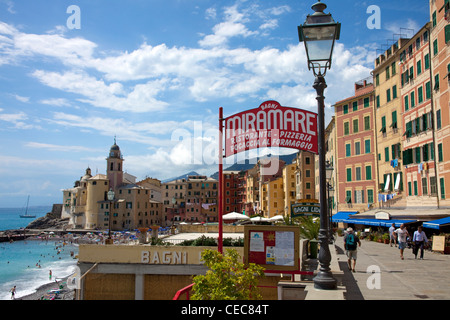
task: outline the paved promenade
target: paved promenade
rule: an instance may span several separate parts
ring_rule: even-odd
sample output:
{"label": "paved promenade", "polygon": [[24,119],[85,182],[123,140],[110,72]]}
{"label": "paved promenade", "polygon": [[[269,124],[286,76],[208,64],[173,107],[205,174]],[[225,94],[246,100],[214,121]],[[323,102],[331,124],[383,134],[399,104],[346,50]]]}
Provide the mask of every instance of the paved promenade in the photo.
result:
{"label": "paved promenade", "polygon": [[[344,271],[343,282],[347,289],[346,300],[430,300],[439,299],[450,300],[450,256],[425,250],[424,260],[415,259],[411,249],[405,249],[404,260],[400,259],[399,249],[388,245],[371,241],[361,240],[361,247],[358,247],[358,256],[355,273],[348,270],[344,246],[343,237],[338,237],[336,242],[337,254],[340,268]],[[368,268],[372,268],[377,273],[367,272]]]}

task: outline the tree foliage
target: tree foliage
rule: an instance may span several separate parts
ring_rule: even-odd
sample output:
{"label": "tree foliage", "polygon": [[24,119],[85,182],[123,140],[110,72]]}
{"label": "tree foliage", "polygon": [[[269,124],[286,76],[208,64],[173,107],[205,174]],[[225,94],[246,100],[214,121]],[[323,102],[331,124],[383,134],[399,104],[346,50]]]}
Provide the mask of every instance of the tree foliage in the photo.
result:
{"label": "tree foliage", "polygon": [[260,278],[264,276],[263,267],[252,263],[246,269],[243,263],[239,262],[240,257],[236,250],[232,249],[227,249],[224,255],[215,250],[204,250],[202,253],[202,260],[209,269],[205,275],[199,275],[194,278],[193,294],[190,299],[197,300],[258,300],[262,299],[257,286],[259,282]]}

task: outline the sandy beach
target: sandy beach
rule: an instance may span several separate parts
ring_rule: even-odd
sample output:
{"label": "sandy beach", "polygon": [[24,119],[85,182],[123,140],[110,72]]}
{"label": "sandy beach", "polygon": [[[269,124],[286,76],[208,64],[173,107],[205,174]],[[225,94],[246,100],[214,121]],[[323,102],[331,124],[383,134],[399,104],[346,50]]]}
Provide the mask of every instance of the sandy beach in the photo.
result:
{"label": "sandy beach", "polygon": [[[67,277],[58,281],[58,285],[56,282],[50,282],[38,288],[34,293],[21,297],[16,298],[15,300],[42,300],[43,297],[47,294],[49,290],[58,289],[60,284],[63,283],[63,289],[67,289],[66,282],[66,281],[68,277]],[[64,296],[64,300],[73,300],[74,298],[74,292],[75,291],[71,290],[66,293],[66,294],[60,296]]]}

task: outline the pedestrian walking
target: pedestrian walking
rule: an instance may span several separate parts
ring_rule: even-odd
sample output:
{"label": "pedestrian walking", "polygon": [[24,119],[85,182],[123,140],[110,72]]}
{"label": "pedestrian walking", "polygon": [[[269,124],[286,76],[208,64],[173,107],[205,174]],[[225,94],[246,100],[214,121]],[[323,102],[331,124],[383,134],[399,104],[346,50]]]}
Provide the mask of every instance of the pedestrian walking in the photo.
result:
{"label": "pedestrian walking", "polygon": [[403,261],[404,260],[404,256],[403,255],[405,247],[406,249],[407,243],[407,237],[409,237],[409,234],[404,224],[401,224],[400,228],[397,229],[393,232],[397,235],[398,239],[398,247],[400,251],[400,257]]}
{"label": "pedestrian walking", "polygon": [[420,249],[420,259],[423,260],[424,254],[424,244],[429,242],[428,241],[428,240],[422,226],[419,226],[417,231],[414,232],[413,238],[413,242],[414,246],[413,251],[415,255],[415,259],[417,259],[417,257],[419,249]]}
{"label": "pedestrian walking", "polygon": [[16,287],[15,285],[14,287],[10,289],[11,295],[11,299],[15,300],[13,299],[15,299]]}
{"label": "pedestrian walking", "polygon": [[49,270],[49,279],[51,282],[52,276],[52,270]]}
{"label": "pedestrian walking", "polygon": [[[355,272],[355,269],[357,257],[357,245],[361,246],[361,243],[359,239],[355,233],[354,235],[353,228],[349,227],[345,236],[344,237],[344,245],[348,259],[348,266],[349,270]],[[352,264],[352,259],[353,261],[353,267]]]}
{"label": "pedestrian walking", "polygon": [[391,228],[390,226],[389,231],[390,240],[389,242],[391,247],[392,247],[392,243],[394,243],[395,247],[397,247],[397,241],[394,233],[395,229],[395,223],[392,223]]}

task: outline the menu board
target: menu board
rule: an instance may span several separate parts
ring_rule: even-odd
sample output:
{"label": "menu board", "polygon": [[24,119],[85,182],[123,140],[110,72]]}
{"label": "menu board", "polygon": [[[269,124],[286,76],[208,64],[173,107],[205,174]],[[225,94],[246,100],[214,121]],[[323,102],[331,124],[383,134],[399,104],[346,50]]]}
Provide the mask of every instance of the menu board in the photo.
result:
{"label": "menu board", "polygon": [[245,252],[244,259],[246,264],[253,263],[263,265],[266,269],[295,270],[298,268],[299,248],[299,240],[298,227],[278,226],[255,226],[249,225],[245,227]]}

